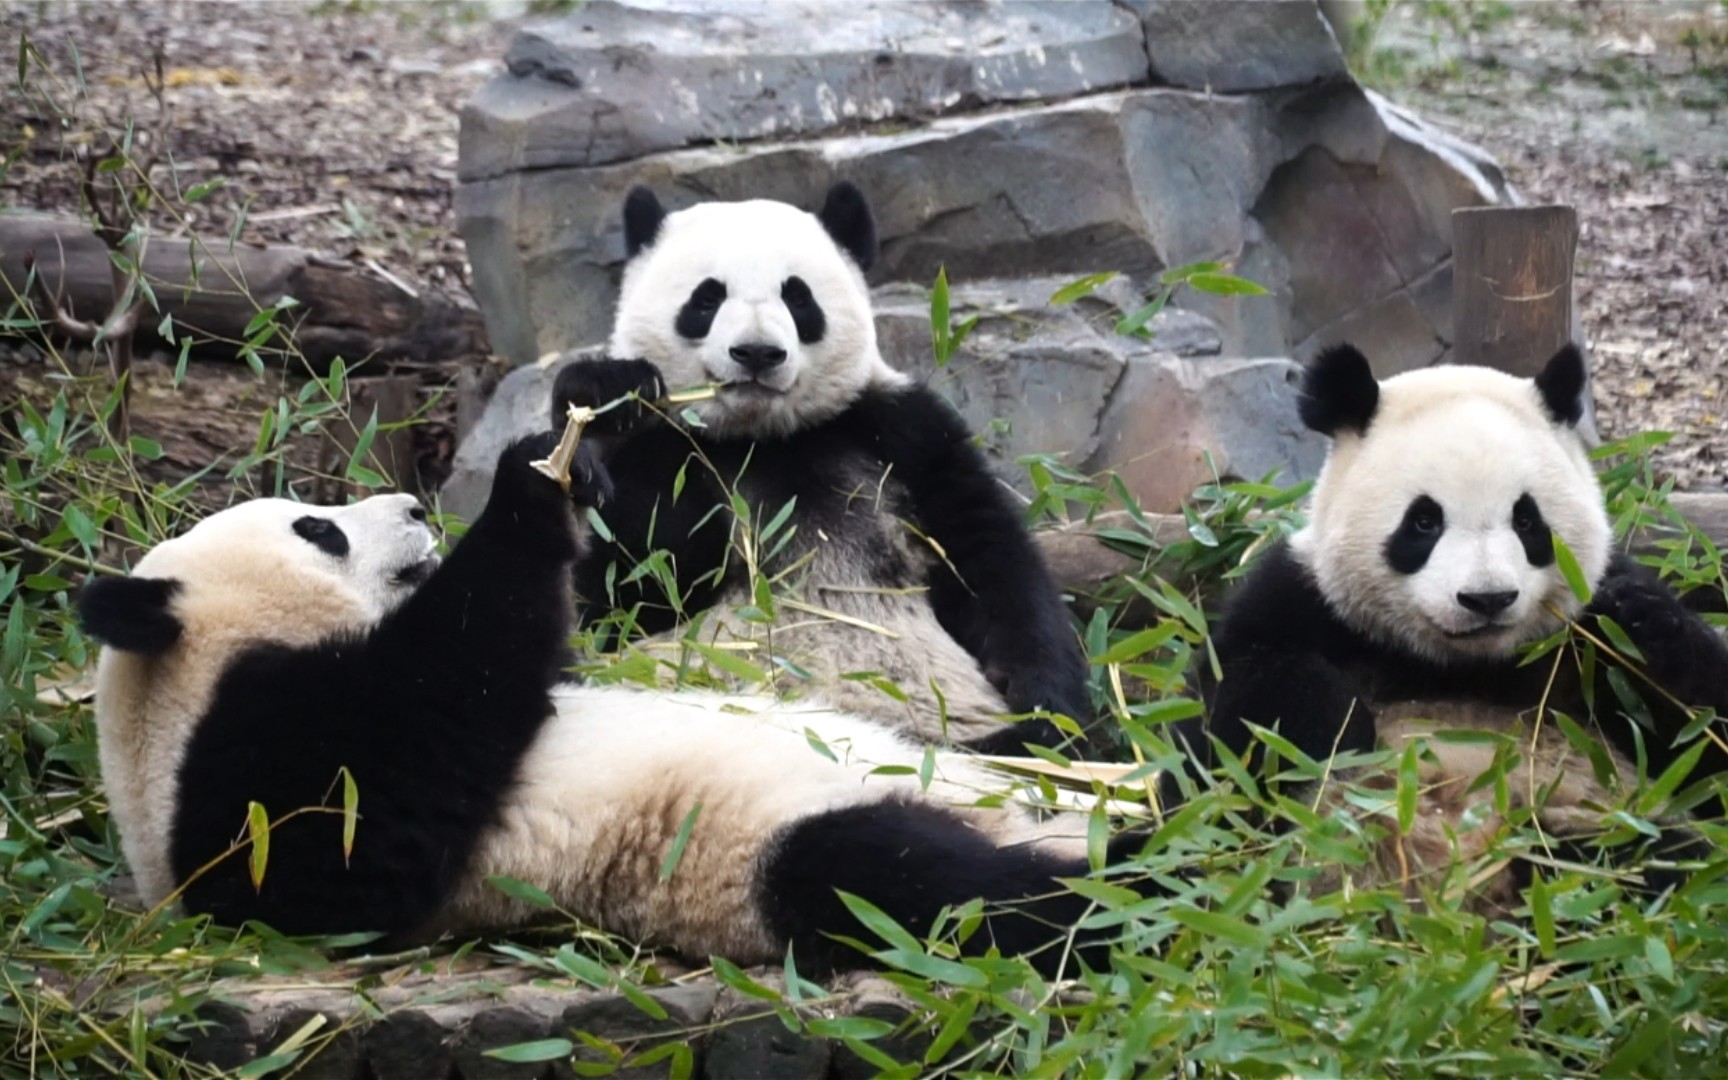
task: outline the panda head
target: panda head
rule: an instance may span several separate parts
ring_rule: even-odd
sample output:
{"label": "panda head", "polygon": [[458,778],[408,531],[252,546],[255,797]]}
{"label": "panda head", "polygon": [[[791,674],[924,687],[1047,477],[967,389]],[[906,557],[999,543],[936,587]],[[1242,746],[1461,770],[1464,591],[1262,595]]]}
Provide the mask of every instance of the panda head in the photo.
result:
{"label": "panda head", "polygon": [[1578,424],[1584,408],[1584,360],[1575,347],[1562,348],[1534,380],[1474,366],[1442,366],[1408,372],[1377,383],[1363,354],[1346,345],[1323,352],[1305,373],[1299,410],[1307,426],[1334,439],[1311,500],[1308,526],[1293,538],[1293,547],[1341,618],[1373,639],[1438,662],[1505,658],[1521,644],[1546,636],[1581,607],[1558,569],[1552,536],[1559,535],[1591,583],[1600,582],[1610,554],[1611,526]]}
{"label": "panda head", "polygon": [[408,495],[379,495],[342,508],[317,507],[282,499],[253,499],[213,514],[179,537],[164,542],[146,553],[129,577],[93,578],[79,595],[80,618],[91,635],[113,649],[156,659],[194,651],[205,662],[220,664],[238,650],[259,642],[310,643],[339,632],[367,628],[400,603],[437,565],[434,540],[419,502]]}
{"label": "panda head", "polygon": [[879,353],[864,272],[876,258],[876,227],[868,203],[856,187],[844,181],[834,186],[816,215],[774,200],[703,203],[669,214],[646,187],[631,190],[623,209],[627,259],[610,350],[613,356],[653,361],[672,390],[716,384],[716,396],[691,406],[703,425],[719,435],[780,436],[837,415],[869,387],[902,385],[906,378],[887,365]]}

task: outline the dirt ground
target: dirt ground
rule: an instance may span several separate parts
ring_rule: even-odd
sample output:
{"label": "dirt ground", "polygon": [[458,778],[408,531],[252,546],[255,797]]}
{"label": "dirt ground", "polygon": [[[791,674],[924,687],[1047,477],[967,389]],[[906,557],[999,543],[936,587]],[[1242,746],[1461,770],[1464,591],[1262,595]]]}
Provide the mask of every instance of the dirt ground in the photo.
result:
{"label": "dirt ground", "polygon": [[[56,111],[9,90],[0,115],[7,151],[18,153],[0,181],[6,206],[69,211],[77,204],[65,139],[97,121],[119,131],[127,114],[139,117],[139,138],[148,141],[160,113],[143,77],[161,49],[175,177],[181,189],[219,177],[224,186],[161,228],[226,235],[243,216],[242,240],[295,243],[389,273],[416,287],[464,288],[467,271],[452,209],[459,106],[502,65],[501,57],[526,8],[518,3],[328,1],[324,3],[12,3],[0,7],[8,39],[26,34],[55,75]],[[1723,427],[1728,369],[1728,5],[1719,0],[1651,4],[1576,0],[1519,4],[1407,0],[1392,6],[1374,35],[1358,38],[1360,66],[1383,92],[1490,149],[1527,200],[1572,203],[1582,222],[1579,299],[1595,363],[1600,424],[1610,438],[1655,427],[1677,434],[1658,459],[1683,489],[1728,487],[1728,440]],[[0,376],[30,360],[13,348],[0,358]],[[64,126],[66,112],[86,119]]]}

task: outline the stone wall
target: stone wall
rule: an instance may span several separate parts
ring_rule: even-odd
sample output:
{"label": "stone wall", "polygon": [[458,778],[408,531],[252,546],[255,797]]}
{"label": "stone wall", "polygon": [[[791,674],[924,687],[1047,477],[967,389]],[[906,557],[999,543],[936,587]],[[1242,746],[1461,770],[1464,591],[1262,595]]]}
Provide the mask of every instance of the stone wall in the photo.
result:
{"label": "stone wall", "polygon": [[[1164,268],[1210,259],[1271,289],[1270,297],[1220,297],[1184,292],[1176,301],[1214,326],[1216,361],[1095,331],[1070,355],[1061,318],[1009,358],[1016,373],[988,372],[964,387],[969,419],[983,425],[983,398],[1010,404],[1007,455],[1028,449],[1062,454],[1075,468],[1121,467],[1154,510],[1205,473],[1207,449],[1246,477],[1285,463],[1287,479],[1305,475],[1319,448],[1287,425],[1287,366],[1344,337],[1359,343],[1388,374],[1443,358],[1450,342],[1450,210],[1511,198],[1493,162],[1354,83],[1329,26],[1312,0],[1026,0],[941,4],[804,0],[593,0],[571,15],[527,28],[509,50],[509,72],[486,86],[463,113],[458,212],[494,349],[518,364],[606,339],[623,259],[619,206],[631,185],[648,183],[673,207],[713,198],[772,197],[810,206],[836,178],[858,182],[877,208],[884,251],[871,282],[928,286],[940,267],[981,312],[1000,296],[1024,314],[1046,284],[1111,269],[1144,294]],[[928,367],[928,330],[918,331],[919,293],[881,290],[890,361]],[[1089,404],[1050,410],[1050,399],[1025,389],[1076,381]],[[979,334],[956,364],[979,363],[993,336]]]}

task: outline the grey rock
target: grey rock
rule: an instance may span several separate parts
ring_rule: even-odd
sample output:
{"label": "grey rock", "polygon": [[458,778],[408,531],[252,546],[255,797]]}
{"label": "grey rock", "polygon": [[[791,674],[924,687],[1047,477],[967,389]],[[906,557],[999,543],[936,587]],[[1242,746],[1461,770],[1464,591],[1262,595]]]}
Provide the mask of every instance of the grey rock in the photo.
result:
{"label": "grey rock", "polygon": [[[494,348],[521,364],[548,352],[607,337],[623,255],[620,208],[630,186],[647,182],[674,208],[707,198],[770,197],[812,207],[835,179],[850,178],[872,196],[883,250],[872,280],[929,282],[943,265],[952,280],[1119,270],[1140,275],[1199,259],[1231,259],[1244,247],[1247,215],[1279,158],[1281,143],[1271,130],[1274,116],[1257,100],[1155,90],[1104,94],[1055,105],[938,121],[918,131],[839,138],[817,143],[762,143],[731,150],[704,148],[657,155],[638,163],[587,169],[544,169],[462,184],[457,195],[458,213]],[[1226,325],[1227,348],[1282,351],[1285,341],[1255,340]]]}
{"label": "grey rock", "polygon": [[[554,1035],[573,1038],[572,1032],[588,1032],[618,1045],[629,1055],[639,1054],[666,1042],[688,1038],[687,1033],[706,1023],[711,1018],[718,992],[714,983],[669,986],[648,992],[668,1013],[664,1019],[653,1018],[620,994],[596,997],[565,1009],[553,1028]],[[644,1066],[629,1065],[627,1056],[625,1065],[606,1075],[632,1080],[650,1080],[671,1075],[672,1060],[668,1057]],[[597,1064],[608,1060],[590,1047],[579,1045],[577,1059]]]}
{"label": "grey rock", "polygon": [[1280,88],[1324,80],[1340,80],[1349,78],[1344,57],[1334,33],[1316,3],[1300,0],[1127,0],[1126,6],[1141,16],[1153,78],[1171,85],[1229,93]]}
{"label": "grey rock", "polygon": [[547,1019],[521,1008],[507,1006],[481,1011],[464,1025],[456,1038],[455,1057],[456,1067],[463,1080],[537,1080],[550,1071],[546,1062],[513,1062],[487,1056],[487,1051],[548,1038]]}
{"label": "grey rock", "polygon": [[372,1075],[381,1080],[422,1080],[427,1077],[444,1077],[451,1074],[455,1054],[442,1025],[422,1012],[409,1010],[392,1013],[366,1029],[362,1036],[362,1047]]}
{"label": "grey rock", "polygon": [[1087,472],[1115,471],[1145,511],[1174,512],[1195,487],[1218,476],[1258,480],[1269,475],[1284,485],[1316,475],[1325,455],[1325,440],[1305,428],[1297,414],[1295,387],[1301,369],[1289,359],[1193,359],[1146,353],[1132,358],[1100,424],[1098,449],[1085,466]]}
{"label": "grey rock", "polygon": [[517,36],[507,55],[508,74],[489,82],[463,112],[460,159],[463,179],[491,178],[513,170],[605,164],[702,142],[797,138],[886,121],[917,120],[990,105],[1060,98],[1145,81],[1147,71],[1139,24],[1131,14],[1107,2],[991,1],[960,4],[912,4],[865,0],[842,4],[805,0],[594,0],[567,17],[531,25]]}
{"label": "grey rock", "polygon": [[485,505],[498,457],[510,441],[551,428],[550,394],[558,369],[582,356],[603,356],[604,350],[597,347],[559,355],[545,364],[529,364],[513,371],[501,381],[478,421],[460,443],[452,462],[452,472],[440,490],[440,510],[456,514],[471,522]]}
{"label": "grey rock", "polygon": [[753,1080],[826,1080],[833,1051],[827,1040],[792,1032],[775,1015],[761,1015],[762,1009],[759,1002],[755,1007],[747,1005],[717,1017],[717,1026],[705,1041],[703,1076],[718,1080],[749,1077]]}

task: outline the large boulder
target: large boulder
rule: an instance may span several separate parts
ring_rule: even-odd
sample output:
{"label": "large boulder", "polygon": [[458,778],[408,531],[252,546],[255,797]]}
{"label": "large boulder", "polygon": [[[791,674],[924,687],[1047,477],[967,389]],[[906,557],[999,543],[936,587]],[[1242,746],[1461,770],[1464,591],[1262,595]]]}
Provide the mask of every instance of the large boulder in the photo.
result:
{"label": "large boulder", "polygon": [[[876,206],[883,254],[875,268],[886,349],[909,371],[932,367],[918,293],[942,269],[983,319],[972,346],[991,361],[937,380],[1005,461],[1026,452],[1055,453],[1079,467],[1135,461],[1150,503],[1196,473],[1187,465],[1156,485],[1152,473],[1204,449],[1246,476],[1276,452],[1308,461],[1264,398],[1283,376],[1275,358],[1301,359],[1345,336],[1362,344],[1385,374],[1441,360],[1450,343],[1450,211],[1513,198],[1493,161],[1355,84],[1314,0],[1034,0],[928,4],[791,0],[593,0],[569,16],[532,24],[510,48],[509,67],[464,109],[457,210],[494,349],[520,364],[606,340],[624,256],[619,209],[631,185],[650,184],[672,208],[707,199],[772,197],[812,207],[835,179],[857,181]],[[1179,292],[1174,303],[1203,318],[1226,364],[1173,355],[1173,350],[1100,332],[1072,310],[1008,326],[1001,311],[1027,311],[1051,280],[1119,270],[1124,288],[1151,294],[1163,270],[1198,261],[1220,262],[1271,290],[1266,298]],[[1159,450],[1127,445],[1179,421],[1191,441]],[[1258,423],[1273,425],[1258,449],[1222,443]],[[515,410],[527,396],[513,383],[496,408]],[[1166,392],[1182,396],[1179,406],[1149,399]]]}

